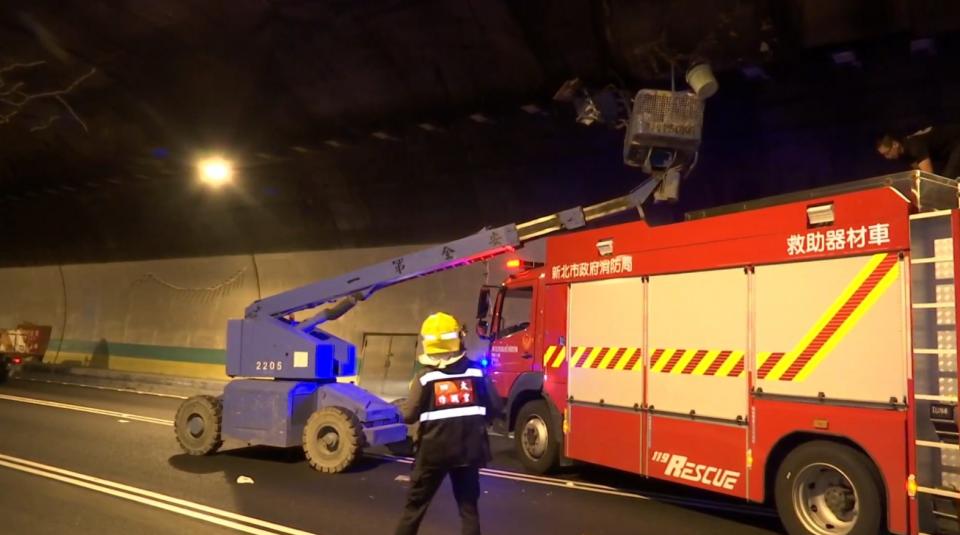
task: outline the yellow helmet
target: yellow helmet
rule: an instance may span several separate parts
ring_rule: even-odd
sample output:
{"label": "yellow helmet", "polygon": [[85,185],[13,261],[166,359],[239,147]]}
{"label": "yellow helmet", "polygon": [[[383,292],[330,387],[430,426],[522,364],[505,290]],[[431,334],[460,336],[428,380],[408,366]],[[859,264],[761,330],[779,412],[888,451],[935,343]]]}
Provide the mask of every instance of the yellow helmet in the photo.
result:
{"label": "yellow helmet", "polygon": [[422,365],[443,368],[459,360],[464,356],[462,341],[462,331],[459,322],[451,315],[442,312],[429,315],[421,326],[421,340],[425,351],[417,358]]}

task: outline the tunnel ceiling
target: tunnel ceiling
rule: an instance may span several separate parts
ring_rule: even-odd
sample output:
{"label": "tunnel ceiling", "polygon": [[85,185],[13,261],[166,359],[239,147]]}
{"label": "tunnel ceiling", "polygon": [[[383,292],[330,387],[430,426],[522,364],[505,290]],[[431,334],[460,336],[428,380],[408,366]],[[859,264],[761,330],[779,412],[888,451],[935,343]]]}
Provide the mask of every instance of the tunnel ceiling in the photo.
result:
{"label": "tunnel ceiling", "polygon": [[[622,192],[637,180],[619,161],[621,131],[577,126],[568,105],[550,100],[563,81],[576,77],[597,88],[612,84],[625,90],[669,86],[670,66],[710,60],[727,95],[746,95],[752,102],[797,102],[835,52],[852,50],[873,62],[867,78],[886,71],[883,57],[896,64],[914,39],[932,37],[942,63],[960,27],[960,4],[947,0],[673,0],[433,0],[285,0],[60,2],[5,1],[0,11],[0,215],[5,240],[0,265],[18,265],[381,245],[430,241]],[[226,154],[239,164],[237,186],[216,193],[199,188],[193,177],[193,161],[210,151]],[[728,107],[732,115],[746,101],[738,100]]]}

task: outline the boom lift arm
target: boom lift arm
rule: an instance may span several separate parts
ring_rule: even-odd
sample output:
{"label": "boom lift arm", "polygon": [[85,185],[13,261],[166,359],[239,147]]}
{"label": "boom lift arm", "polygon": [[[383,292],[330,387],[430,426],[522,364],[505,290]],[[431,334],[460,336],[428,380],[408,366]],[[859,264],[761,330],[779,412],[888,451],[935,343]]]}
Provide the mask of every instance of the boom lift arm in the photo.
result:
{"label": "boom lift arm", "polygon": [[245,318],[250,319],[269,317],[278,318],[340,300],[337,304],[321,311],[307,319],[291,324],[301,331],[308,333],[324,322],[337,319],[358,303],[381,289],[409,280],[480,261],[520,248],[528,241],[559,231],[581,228],[591,221],[641,206],[659,184],[659,178],[652,177],[626,195],[585,207],[575,207],[522,223],[505,225],[494,229],[485,229],[471,236],[359,269],[355,271],[288,291],[256,301],[247,308]]}

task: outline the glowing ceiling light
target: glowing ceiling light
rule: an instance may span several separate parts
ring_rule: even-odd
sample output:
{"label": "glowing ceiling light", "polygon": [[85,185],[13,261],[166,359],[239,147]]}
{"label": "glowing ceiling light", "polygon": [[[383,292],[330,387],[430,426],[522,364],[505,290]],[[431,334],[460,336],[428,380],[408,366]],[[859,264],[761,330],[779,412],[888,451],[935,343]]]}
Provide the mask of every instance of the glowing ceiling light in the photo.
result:
{"label": "glowing ceiling light", "polygon": [[221,157],[211,157],[202,160],[198,163],[199,177],[202,182],[212,187],[217,188],[231,181],[233,176],[233,164],[229,161]]}

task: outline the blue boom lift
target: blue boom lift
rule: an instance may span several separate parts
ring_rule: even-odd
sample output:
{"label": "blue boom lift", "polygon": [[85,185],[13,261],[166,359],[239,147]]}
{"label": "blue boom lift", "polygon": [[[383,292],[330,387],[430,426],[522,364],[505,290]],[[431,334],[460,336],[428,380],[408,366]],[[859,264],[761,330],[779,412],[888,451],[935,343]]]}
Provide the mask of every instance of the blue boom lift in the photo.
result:
{"label": "blue boom lift", "polygon": [[[226,436],[252,444],[282,447],[302,446],[311,465],[320,472],[337,473],[351,466],[363,447],[401,442],[407,439],[407,428],[395,406],[354,384],[337,382],[338,378],[357,374],[356,346],[318,328],[325,322],[335,320],[377,291],[401,282],[480,261],[520,248],[525,242],[554,232],[579,228],[595,219],[640,207],[660,182],[653,177],[627,195],[584,208],[577,207],[526,222],[484,230],[467,237],[258,300],[246,308],[244,319],[228,321],[226,373],[234,379],[225,386],[223,397],[193,396],[182,403],[175,418],[175,432],[182,449],[193,456],[215,453]],[[318,313],[299,321],[292,320],[293,313],[321,307]]]}

